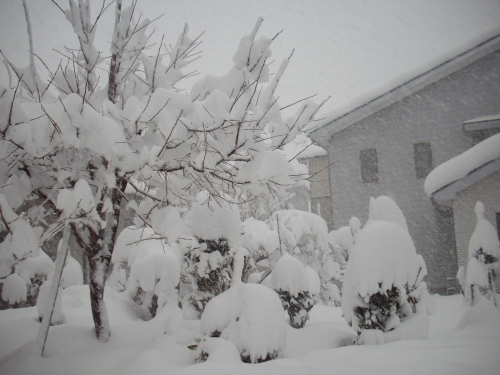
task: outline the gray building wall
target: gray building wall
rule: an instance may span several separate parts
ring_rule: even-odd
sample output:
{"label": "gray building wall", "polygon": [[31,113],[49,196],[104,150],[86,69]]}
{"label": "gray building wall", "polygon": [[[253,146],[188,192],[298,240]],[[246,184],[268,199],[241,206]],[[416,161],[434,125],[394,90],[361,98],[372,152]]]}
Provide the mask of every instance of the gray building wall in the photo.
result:
{"label": "gray building wall", "polygon": [[[414,143],[431,142],[433,168],[473,146],[472,136],[463,131],[463,122],[479,116],[498,113],[500,105],[500,50],[489,55],[434,83],[353,125],[335,134],[329,141],[330,182],[333,224],[334,229],[347,225],[350,218],[355,215],[364,223],[368,216],[368,203],[371,196],[386,195],[394,199],[404,213],[418,253],[423,254],[428,270],[427,283],[432,291],[444,294],[455,292],[456,256],[453,240],[441,240],[439,233],[438,213],[430,200],[425,194],[423,186],[425,179],[416,177],[414,154]],[[361,178],[360,151],[366,149],[377,149],[379,182],[364,183]],[[453,227],[452,216],[447,225]]]}

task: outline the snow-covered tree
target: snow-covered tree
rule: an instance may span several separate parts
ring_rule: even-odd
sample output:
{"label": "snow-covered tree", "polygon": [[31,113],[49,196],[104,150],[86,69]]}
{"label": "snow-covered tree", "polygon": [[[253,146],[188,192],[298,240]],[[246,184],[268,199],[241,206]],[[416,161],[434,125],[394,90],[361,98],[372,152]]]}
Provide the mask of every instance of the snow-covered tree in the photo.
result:
{"label": "snow-covered tree", "polygon": [[457,277],[459,279],[465,299],[473,306],[477,303],[481,295],[497,304],[495,295],[494,270],[499,268],[500,244],[496,229],[484,217],[484,206],[482,202],[476,202],[475,211],[477,222],[475,229],[470,239],[468,251],[468,257],[469,259],[466,271],[463,267],[460,268]]}
{"label": "snow-covered tree", "polygon": [[[300,102],[296,115],[284,120],[274,92],[289,62],[286,58],[271,78],[268,64],[273,38],[256,37],[263,19],[258,21],[251,33],[242,39],[233,60],[235,65],[222,77],[207,76],[196,82],[189,93],[178,89],[174,85],[191,74],[183,70],[195,56],[199,38],[190,39],[187,25],[168,51],[163,42],[148,53],[147,20],[134,22],[134,5],[122,8],[122,1],[116,1],[114,32],[111,36],[111,56],[106,65],[104,58],[109,53],[96,50],[94,39],[99,15],[92,20],[89,0],[69,1],[69,9],[63,11],[78,39],[79,47],[67,50],[68,61],[49,73],[49,80],[42,81],[35,65],[31,34],[29,64],[23,69],[8,60],[8,51],[1,51],[16,79],[10,84],[0,83],[0,135],[1,185],[9,179],[12,193],[4,192],[13,209],[17,209],[24,200],[38,198],[27,214],[30,225],[43,228],[43,235],[30,236],[25,252],[33,252],[68,225],[89,260],[91,305],[97,336],[100,341],[107,341],[110,331],[103,296],[106,277],[115,243],[121,211],[127,206],[135,210],[136,219],[154,229],[154,213],[164,207],[184,203],[195,191],[206,190],[219,205],[224,198],[221,193],[242,186],[263,186],[272,190],[291,183],[293,171],[285,157],[277,150],[296,135],[301,128],[312,122],[319,107],[307,101]],[[146,198],[138,204],[123,194],[128,184]],[[13,233],[7,243],[17,240]],[[166,52],[169,62],[162,60]]]}
{"label": "snow-covered tree", "polygon": [[426,268],[422,257],[417,254],[412,240],[408,232],[405,218],[396,203],[389,197],[382,196],[375,199],[371,197],[370,202],[369,219],[361,232],[352,250],[347,266],[344,279],[341,307],[347,321],[360,335],[365,330],[377,330],[381,332],[387,332],[396,328],[407,318],[418,312],[426,312],[427,289],[425,284],[422,280],[426,273]]}

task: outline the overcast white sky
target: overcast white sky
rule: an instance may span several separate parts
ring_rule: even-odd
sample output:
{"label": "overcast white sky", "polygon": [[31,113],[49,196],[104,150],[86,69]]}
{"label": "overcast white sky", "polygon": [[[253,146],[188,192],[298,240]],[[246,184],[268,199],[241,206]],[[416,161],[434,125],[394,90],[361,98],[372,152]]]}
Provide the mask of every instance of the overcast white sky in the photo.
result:
{"label": "overcast white sky", "polygon": [[[282,105],[316,93],[318,101],[332,95],[322,114],[340,112],[381,91],[404,81],[500,32],[500,0],[365,0],[163,0],[139,0],[138,9],[145,17],[152,18],[164,13],[163,17],[154,24],[158,39],[163,33],[168,43],[174,43],[185,22],[189,24],[193,36],[205,30],[203,38],[203,58],[192,67],[204,74],[222,74],[232,66],[232,58],[241,36],[250,33],[259,15],[265,19],[260,35],[273,36],[282,29],[283,31],[274,44],[275,67],[295,49],[292,61],[278,91]],[[52,49],[62,50],[61,45],[75,46],[75,39],[62,14],[50,0],[28,0],[34,32],[35,50],[52,67],[56,66],[60,58]],[[16,63],[27,65],[27,35],[21,0],[0,0],[0,48]],[[101,21],[101,28],[96,38],[97,46],[108,52],[114,10],[110,9]],[[0,79],[5,79],[5,69],[0,66]],[[64,8],[68,7],[64,0],[57,1]],[[98,5],[100,1],[92,0],[92,4]]]}

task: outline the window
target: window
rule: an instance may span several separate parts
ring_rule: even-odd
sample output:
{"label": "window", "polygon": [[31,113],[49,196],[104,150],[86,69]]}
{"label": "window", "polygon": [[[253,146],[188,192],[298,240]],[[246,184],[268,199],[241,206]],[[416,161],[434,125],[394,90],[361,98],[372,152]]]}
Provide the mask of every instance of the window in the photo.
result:
{"label": "window", "polygon": [[370,149],[366,150],[360,150],[361,172],[363,182],[379,182],[378,168],[377,153],[376,149]]}
{"label": "window", "polygon": [[433,170],[432,155],[431,146],[429,142],[419,143],[414,144],[414,154],[415,166],[416,174],[417,178],[424,178]]}

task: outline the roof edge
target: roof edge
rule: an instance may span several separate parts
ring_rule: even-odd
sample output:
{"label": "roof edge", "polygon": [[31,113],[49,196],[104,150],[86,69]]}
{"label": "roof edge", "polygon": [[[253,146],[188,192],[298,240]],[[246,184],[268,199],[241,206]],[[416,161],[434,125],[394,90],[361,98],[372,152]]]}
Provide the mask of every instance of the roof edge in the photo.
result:
{"label": "roof edge", "polygon": [[446,77],[459,70],[500,49],[500,35],[496,35],[456,56],[441,63],[429,70],[399,85],[383,94],[348,112],[340,116],[309,133],[310,137],[319,143],[319,139],[329,138],[338,132],[405,98],[418,91]]}
{"label": "roof edge", "polygon": [[454,181],[434,192],[429,196],[439,203],[443,201],[452,200],[456,198],[457,194],[471,186],[484,178],[485,178],[499,170],[500,170],[500,158],[496,159],[486,163],[470,172],[464,177],[458,180]]}

